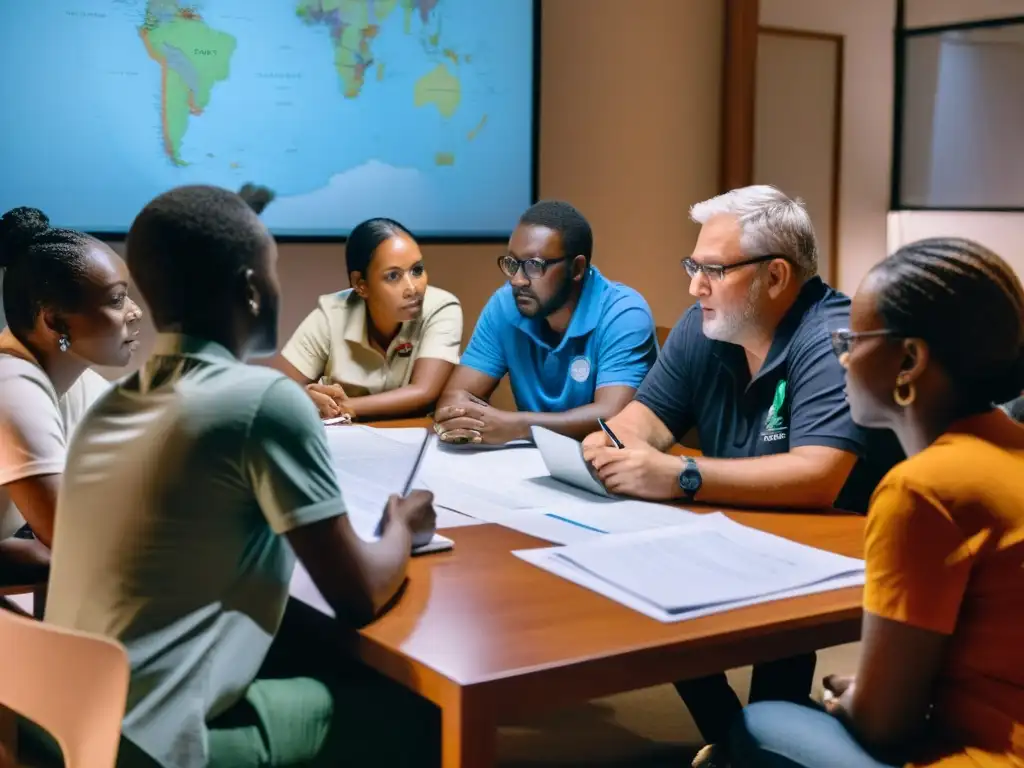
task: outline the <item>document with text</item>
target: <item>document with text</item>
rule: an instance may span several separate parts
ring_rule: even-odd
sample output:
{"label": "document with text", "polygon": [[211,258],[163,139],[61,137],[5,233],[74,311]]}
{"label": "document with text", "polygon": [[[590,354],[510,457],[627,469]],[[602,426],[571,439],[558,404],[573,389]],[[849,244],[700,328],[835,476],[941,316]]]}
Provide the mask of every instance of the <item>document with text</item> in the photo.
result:
{"label": "document with text", "polygon": [[520,558],[666,622],[787,597],[863,583],[864,561],[810,547],[736,523],[720,513],[691,517],[685,524],[603,536],[562,547],[516,552]]}

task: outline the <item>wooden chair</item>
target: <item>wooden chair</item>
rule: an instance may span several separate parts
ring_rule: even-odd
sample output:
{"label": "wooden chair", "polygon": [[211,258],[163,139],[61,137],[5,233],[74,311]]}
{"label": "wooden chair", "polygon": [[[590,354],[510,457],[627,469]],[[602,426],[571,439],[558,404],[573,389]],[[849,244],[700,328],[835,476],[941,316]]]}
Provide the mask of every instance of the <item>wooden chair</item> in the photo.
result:
{"label": "wooden chair", "polygon": [[17,754],[15,719],[11,713],[20,714],[51,734],[61,748],[65,768],[114,768],[117,756],[129,682],[128,656],[122,645],[110,639],[56,627],[5,611],[0,611],[0,725],[0,755],[4,750],[12,756]]}

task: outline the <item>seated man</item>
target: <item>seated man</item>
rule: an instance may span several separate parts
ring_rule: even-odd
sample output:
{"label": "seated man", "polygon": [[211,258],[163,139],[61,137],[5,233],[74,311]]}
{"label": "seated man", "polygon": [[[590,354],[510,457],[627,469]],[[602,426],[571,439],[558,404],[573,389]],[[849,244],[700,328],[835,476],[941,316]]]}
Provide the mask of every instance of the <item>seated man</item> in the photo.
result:
{"label": "seated man", "polygon": [[261,667],[282,622],[296,554],[343,626],[355,627],[371,621],[403,584],[413,536],[432,533],[435,518],[429,493],[390,498],[381,540],[370,544],[357,537],[345,512],[323,427],[303,388],[270,368],[245,365],[246,358],[275,352],[279,293],[274,240],[240,196],[215,187],[181,187],[157,197],[136,217],[127,240],[127,264],[160,333],[154,353],[135,374],[120,382],[88,411],[71,445],[59,500],[46,621],[114,638],[126,645],[132,669],[118,765],[178,767],[365,764],[410,765],[414,754],[429,764],[438,759],[438,745],[413,744],[417,718],[398,714],[392,700],[372,706],[375,686],[341,695],[299,670],[314,639],[284,654],[296,669],[265,680]]}
{"label": "seated man", "polygon": [[[614,450],[603,432],[595,432],[584,441],[584,453],[610,491],[648,499],[677,499],[745,507],[820,508],[834,506],[862,512],[877,481],[902,455],[891,433],[875,433],[879,450],[869,446],[869,435],[852,423],[846,398],[844,371],[833,351],[829,330],[848,327],[849,298],[829,288],[817,275],[817,249],[813,228],[804,208],[772,187],[760,186],[736,190],[694,206],[690,216],[702,226],[693,254],[682,263],[690,277],[690,293],[698,299],[672,330],[660,357],[633,400],[608,426],[627,447]],[[708,743],[722,742],[741,705],[722,674],[676,685]],[[814,654],[756,666],[750,695],[756,699],[808,700],[815,664]],[[664,453],[695,424],[704,456],[684,459]]]}
{"label": "seated man", "polygon": [[[588,222],[577,209],[564,202],[542,201],[529,208],[522,216],[498,265],[510,281],[495,293],[484,308],[459,367],[453,373],[437,406],[435,430],[445,442],[499,444],[530,437],[530,426],[541,426],[580,440],[597,427],[597,419],[611,417],[628,404],[657,356],[657,339],[653,317],[644,299],[632,288],[608,280],[591,264],[592,234]],[[508,374],[518,411],[506,412],[486,403],[504,375]]]}

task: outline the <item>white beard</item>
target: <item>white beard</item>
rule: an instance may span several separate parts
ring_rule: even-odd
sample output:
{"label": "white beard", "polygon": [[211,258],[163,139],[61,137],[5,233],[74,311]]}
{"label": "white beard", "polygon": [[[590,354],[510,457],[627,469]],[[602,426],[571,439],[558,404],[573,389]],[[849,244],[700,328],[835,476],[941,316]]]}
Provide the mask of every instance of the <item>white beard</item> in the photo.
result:
{"label": "white beard", "polygon": [[757,317],[763,286],[760,274],[754,278],[751,284],[744,307],[740,310],[725,313],[717,309],[713,318],[702,320],[702,329],[705,336],[710,339],[736,344],[750,327],[757,324]]}

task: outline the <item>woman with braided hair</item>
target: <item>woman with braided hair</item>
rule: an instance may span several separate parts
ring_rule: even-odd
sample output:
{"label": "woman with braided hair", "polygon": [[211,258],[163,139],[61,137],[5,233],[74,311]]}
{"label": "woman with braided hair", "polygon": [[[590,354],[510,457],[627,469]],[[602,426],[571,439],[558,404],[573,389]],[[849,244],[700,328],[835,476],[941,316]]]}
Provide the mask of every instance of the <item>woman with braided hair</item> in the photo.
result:
{"label": "woman with braided hair", "polygon": [[0,267],[3,277],[3,308],[8,326],[0,332],[0,583],[23,583],[46,575],[56,502],[69,436],[85,411],[108,387],[92,366],[127,366],[136,347],[141,309],[127,296],[128,276],[124,262],[105,244],[78,231],[50,227],[45,214],[34,208],[15,208],[0,217]]}
{"label": "woman with braided hair", "polygon": [[874,768],[907,764],[952,768],[1015,768],[1024,765],[1024,430],[995,404],[1008,402],[1024,390],[1024,290],[1009,264],[977,243],[959,239],[930,239],[907,245],[872,268],[852,302],[851,329],[833,332],[833,346],[847,369],[847,392],[853,419],[862,426],[893,429],[908,457],[879,483],[869,506],[865,548],[866,575],[861,660],[854,678],[826,677],[826,712],[781,702],[751,704],[733,731],[733,767],[828,766],[832,768]]}

